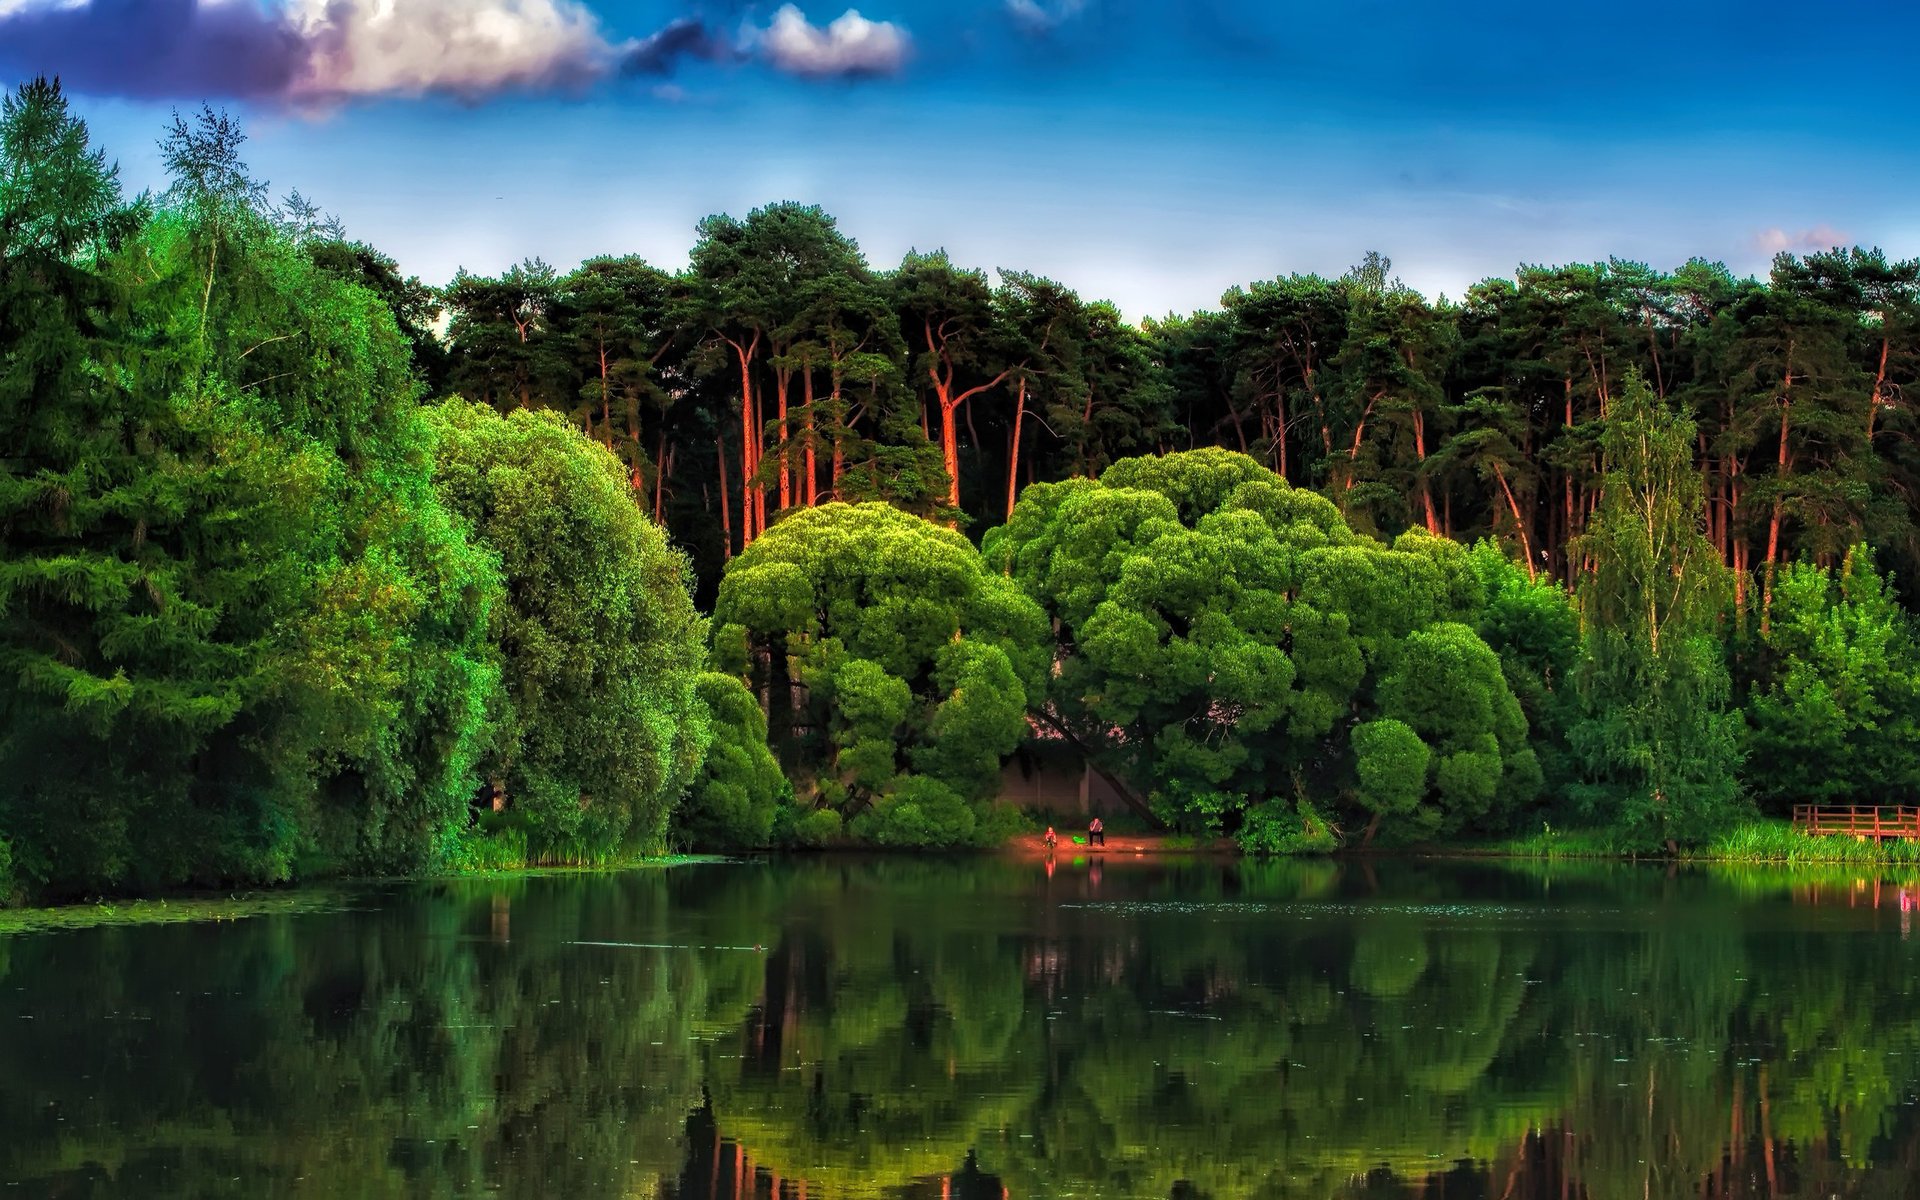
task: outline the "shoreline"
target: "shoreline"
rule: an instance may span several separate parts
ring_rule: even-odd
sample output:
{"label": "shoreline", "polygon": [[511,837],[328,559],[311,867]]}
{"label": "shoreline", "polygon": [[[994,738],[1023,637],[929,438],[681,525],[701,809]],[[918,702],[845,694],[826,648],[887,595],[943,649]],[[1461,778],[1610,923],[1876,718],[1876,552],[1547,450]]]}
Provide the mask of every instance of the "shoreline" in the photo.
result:
{"label": "shoreline", "polygon": [[[1674,854],[1620,850],[1607,845],[1605,833],[1580,831],[1490,843],[1343,849],[1326,854],[1264,858],[1246,853],[1229,838],[1205,840],[1177,834],[1109,834],[1102,846],[1085,845],[1085,830],[1062,834],[1050,855],[1041,833],[1022,834],[997,846],[945,852],[944,857],[994,856],[1025,861],[1258,861],[1306,860],[1383,862],[1392,860],[1595,865],[1746,867],[1787,870],[1852,868],[1860,870],[1920,872],[1920,843],[1859,841],[1840,837],[1810,838],[1792,831],[1782,822],[1760,822],[1735,831],[1724,841]],[[275,913],[333,911],[348,906],[353,895],[382,887],[620,873],[706,863],[786,857],[827,858],[843,854],[921,859],[942,856],[941,852],[848,846],[798,850],[768,849],[742,854],[670,854],[598,864],[474,868],[409,876],[342,876],[240,888],[179,888],[129,896],[96,895],[46,904],[0,907],[0,935],[106,926],[234,920]]]}

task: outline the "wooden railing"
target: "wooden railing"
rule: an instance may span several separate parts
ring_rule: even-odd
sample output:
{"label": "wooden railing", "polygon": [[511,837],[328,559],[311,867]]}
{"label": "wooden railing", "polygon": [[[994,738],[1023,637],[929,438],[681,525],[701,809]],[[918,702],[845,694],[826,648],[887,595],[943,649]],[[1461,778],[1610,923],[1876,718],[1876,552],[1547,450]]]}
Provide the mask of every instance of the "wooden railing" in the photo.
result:
{"label": "wooden railing", "polygon": [[1793,808],[1793,822],[1797,830],[1812,836],[1845,836],[1876,841],[1894,839],[1920,840],[1920,806],[1824,806],[1804,805]]}

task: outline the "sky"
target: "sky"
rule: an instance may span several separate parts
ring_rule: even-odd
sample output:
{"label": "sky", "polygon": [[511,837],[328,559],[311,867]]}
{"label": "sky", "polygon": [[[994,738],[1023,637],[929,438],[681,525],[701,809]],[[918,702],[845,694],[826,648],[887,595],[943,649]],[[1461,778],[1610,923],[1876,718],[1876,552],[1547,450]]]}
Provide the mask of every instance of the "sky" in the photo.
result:
{"label": "sky", "polygon": [[1835,0],[1819,5],[1771,0],[1454,0],[878,0],[765,3],[652,0],[0,0],[0,79],[58,73],[131,189],[161,185],[156,141],[171,113],[209,103],[243,118],[252,168],[280,194],[296,188],[431,284],[463,268],[489,275],[534,255],[564,269],[591,255],[637,253],[667,268],[684,265],[700,217],[788,199],[823,205],[881,268],[913,249],[945,248],[963,265],[1036,271],[1138,318],[1215,306],[1228,286],[1295,272],[1338,273],[1378,249],[1410,286],[1458,298],[1472,282],[1528,264],[1627,258],[1670,269],[1696,255],[1762,274],[1774,253],[1859,244],[1920,256],[1919,76],[1900,61],[1920,33],[1920,5]]}

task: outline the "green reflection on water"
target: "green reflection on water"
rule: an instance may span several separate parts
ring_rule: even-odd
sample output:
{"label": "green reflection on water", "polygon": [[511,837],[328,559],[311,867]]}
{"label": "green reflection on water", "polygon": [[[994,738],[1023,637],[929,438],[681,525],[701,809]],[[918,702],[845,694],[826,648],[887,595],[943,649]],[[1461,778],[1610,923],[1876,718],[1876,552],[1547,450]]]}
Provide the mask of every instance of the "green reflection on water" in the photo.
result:
{"label": "green reflection on water", "polygon": [[0,1196],[773,1196],[1205,1196],[1905,1196],[1920,1158],[1920,1027],[1909,879],[1865,875],[1395,862],[1171,865],[1095,858],[1086,863],[829,859],[566,877],[474,880],[337,894],[317,911],[269,913],[238,922],[23,932],[0,941]]}

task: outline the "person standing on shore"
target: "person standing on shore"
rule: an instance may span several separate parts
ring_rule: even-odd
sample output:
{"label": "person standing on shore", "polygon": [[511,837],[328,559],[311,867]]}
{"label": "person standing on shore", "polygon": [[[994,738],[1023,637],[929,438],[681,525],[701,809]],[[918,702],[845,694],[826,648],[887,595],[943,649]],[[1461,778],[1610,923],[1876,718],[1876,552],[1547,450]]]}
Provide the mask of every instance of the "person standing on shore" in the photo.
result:
{"label": "person standing on shore", "polygon": [[1104,847],[1104,826],[1102,820],[1097,815],[1092,818],[1088,828],[1090,846],[1096,845]]}

